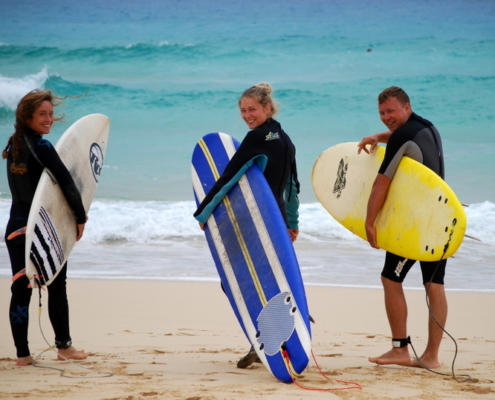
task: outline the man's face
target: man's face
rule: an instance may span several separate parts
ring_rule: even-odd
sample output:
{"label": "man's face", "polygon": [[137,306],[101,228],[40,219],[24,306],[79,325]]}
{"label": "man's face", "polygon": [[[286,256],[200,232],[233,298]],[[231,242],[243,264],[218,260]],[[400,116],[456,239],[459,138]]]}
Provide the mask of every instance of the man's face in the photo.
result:
{"label": "man's face", "polygon": [[379,112],[381,121],[385,124],[390,131],[393,132],[406,123],[410,116],[412,112],[409,103],[402,105],[396,97],[392,97],[387,100],[381,104],[379,104]]}

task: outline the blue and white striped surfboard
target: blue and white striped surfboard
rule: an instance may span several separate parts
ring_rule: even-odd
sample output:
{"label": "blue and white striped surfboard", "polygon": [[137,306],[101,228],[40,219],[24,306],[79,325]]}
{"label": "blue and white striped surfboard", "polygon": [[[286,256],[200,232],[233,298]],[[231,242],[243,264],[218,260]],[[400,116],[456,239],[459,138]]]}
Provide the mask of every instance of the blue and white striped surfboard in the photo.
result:
{"label": "blue and white striped surfboard", "polygon": [[[308,307],[304,287],[297,260],[284,220],[271,190],[263,174],[257,165],[253,164],[227,194],[208,220],[205,230],[206,238],[222,282],[231,305],[246,335],[263,363],[276,378],[284,382],[290,382],[308,366],[311,350],[311,336]],[[235,139],[224,133],[212,133],[203,137],[195,147],[192,159],[192,179],[196,201],[198,205],[220,176],[239,145]],[[284,358],[284,350],[289,356]]]}

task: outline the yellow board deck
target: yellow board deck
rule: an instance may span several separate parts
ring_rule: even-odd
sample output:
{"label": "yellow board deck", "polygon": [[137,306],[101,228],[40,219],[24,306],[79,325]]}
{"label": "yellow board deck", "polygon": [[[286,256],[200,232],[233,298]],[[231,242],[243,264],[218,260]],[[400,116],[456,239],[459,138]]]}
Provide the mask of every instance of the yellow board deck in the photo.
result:
{"label": "yellow board deck", "polygon": [[[463,241],[467,223],[466,215],[462,205],[446,182],[425,166],[407,157],[403,157],[390,186],[386,201],[375,222],[379,247],[395,254],[411,259],[423,261],[435,261],[452,256],[458,249]],[[385,148],[378,146],[371,155],[365,153],[357,154],[357,142],[338,144],[326,150],[317,158],[312,171],[312,185],[318,199],[325,209],[342,225],[358,236],[366,240],[365,221],[369,196],[376,176],[385,154]]]}

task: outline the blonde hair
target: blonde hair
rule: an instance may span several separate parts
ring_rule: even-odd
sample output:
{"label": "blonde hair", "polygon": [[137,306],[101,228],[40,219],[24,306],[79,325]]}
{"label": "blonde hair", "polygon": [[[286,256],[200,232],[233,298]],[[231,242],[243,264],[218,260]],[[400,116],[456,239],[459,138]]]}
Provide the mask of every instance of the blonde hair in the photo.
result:
{"label": "blonde hair", "polygon": [[273,89],[270,84],[265,82],[261,82],[245,90],[239,99],[238,106],[239,106],[242,99],[247,97],[255,99],[262,107],[271,106],[270,118],[277,114],[279,110],[279,106],[272,96]]}

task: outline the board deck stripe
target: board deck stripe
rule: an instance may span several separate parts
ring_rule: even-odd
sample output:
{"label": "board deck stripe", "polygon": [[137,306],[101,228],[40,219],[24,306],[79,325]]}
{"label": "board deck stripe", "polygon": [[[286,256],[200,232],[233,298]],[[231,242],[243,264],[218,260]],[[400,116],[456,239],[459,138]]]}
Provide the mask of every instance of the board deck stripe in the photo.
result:
{"label": "board deck stripe", "polygon": [[43,236],[36,225],[35,230],[35,236],[32,243],[31,248],[31,259],[36,269],[38,275],[38,279],[44,281],[48,274],[48,273],[44,266],[49,264],[49,261],[46,256],[46,253],[43,248],[43,244],[39,240],[38,238]]}
{"label": "board deck stripe", "polygon": [[[287,280],[272,240],[268,233],[264,220],[258,207],[257,208],[258,203],[256,202],[255,197],[250,185],[247,185],[243,182],[239,182],[242,191],[248,202],[252,205],[256,204],[256,207],[249,207],[253,220],[260,222],[256,225],[257,232],[264,250],[267,255],[280,291],[283,292],[291,292],[291,288]],[[300,312],[295,313],[295,323],[299,330],[303,332],[310,338],[310,334],[306,325],[303,320]],[[296,297],[293,295],[293,301],[299,312],[299,306],[296,301]],[[310,345],[305,348],[309,354],[310,349]],[[309,343],[310,339],[306,342]]]}
{"label": "board deck stripe", "polygon": [[207,163],[209,165],[215,179],[215,180],[219,180],[220,175],[217,168],[210,151],[203,139],[202,138],[199,142],[200,146],[203,151],[204,156],[205,155]]}
{"label": "board deck stripe", "polygon": [[40,280],[47,281],[51,279],[63,265],[64,257],[64,251],[56,228],[45,209],[40,207],[38,220],[35,226],[35,234],[31,246],[31,253],[30,257],[34,264],[38,272]]}
{"label": "board deck stripe", "polygon": [[[213,214],[210,218],[206,227],[209,231],[213,239],[212,242],[216,252],[215,256],[217,257],[223,266],[223,271],[228,282],[228,286],[224,289],[241,293],[241,290],[231,264],[230,260],[227,255],[227,251],[225,247],[218,227],[214,216]],[[247,337],[252,337],[256,335],[256,328],[250,317],[250,313],[245,302],[243,301],[237,296],[231,296],[237,306],[237,311],[240,315],[244,323],[243,329]],[[192,169],[193,185],[196,195],[200,201],[205,197],[204,187],[202,185],[196,170],[193,165]],[[262,360],[265,365],[270,371],[273,374],[265,356],[261,355]]]}
{"label": "board deck stripe", "polygon": [[64,253],[62,245],[56,228],[45,209],[46,208],[40,207],[39,215],[42,221],[43,226],[46,228],[49,233],[48,237],[53,247],[53,249],[59,264],[63,262],[64,257]]}
{"label": "board deck stripe", "polygon": [[[257,292],[260,299],[263,305],[266,305],[268,302],[253,262],[247,247],[246,242],[237,221],[228,195],[226,195],[223,200],[222,200],[226,208],[227,212],[240,246]],[[215,180],[219,179],[220,175],[212,156],[208,148],[204,142],[204,140],[200,140],[200,145],[207,160]],[[244,185],[249,185],[244,175],[239,182],[243,181]]]}

